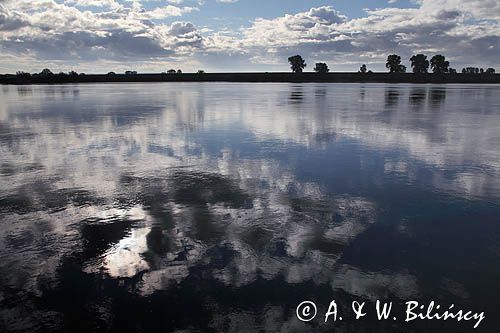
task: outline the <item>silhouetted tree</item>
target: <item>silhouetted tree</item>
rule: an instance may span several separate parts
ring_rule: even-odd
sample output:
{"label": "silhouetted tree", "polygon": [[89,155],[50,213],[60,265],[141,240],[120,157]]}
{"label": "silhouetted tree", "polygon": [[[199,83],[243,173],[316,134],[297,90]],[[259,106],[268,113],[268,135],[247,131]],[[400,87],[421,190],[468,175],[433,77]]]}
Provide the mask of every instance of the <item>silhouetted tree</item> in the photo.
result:
{"label": "silhouetted tree", "polygon": [[182,70],[180,69],[178,69],[177,72],[177,74],[182,74]]}
{"label": "silhouetted tree", "polygon": [[413,55],[410,59],[411,65],[413,69],[413,73],[427,73],[428,71],[429,66],[429,62],[424,54],[416,54],[418,55]]}
{"label": "silhouetted tree", "polygon": [[136,75],[137,73],[137,71],[126,71],[125,74],[128,75]]}
{"label": "silhouetted tree", "polygon": [[450,67],[449,69],[449,73],[452,74],[456,74],[457,72],[457,70],[453,68]]}
{"label": "silhouetted tree", "polygon": [[326,63],[316,63],[314,69],[315,72],[320,73],[328,73],[329,71],[329,69]]}
{"label": "silhouetted tree", "polygon": [[44,69],[40,72],[41,77],[42,76],[49,76],[53,75],[53,73],[50,69],[46,68]]}
{"label": "silhouetted tree", "polygon": [[358,72],[361,73],[365,73],[367,72],[367,68],[366,64],[363,64],[360,68]]}
{"label": "silhouetted tree", "polygon": [[388,68],[391,74],[392,73],[402,73],[406,72],[406,66],[402,65],[401,62],[401,58],[399,55],[393,54],[388,56],[386,64],[386,68]]}
{"label": "silhouetted tree", "polygon": [[203,70],[199,70],[198,69],[197,74],[203,74],[206,72]]}
{"label": "silhouetted tree", "polygon": [[485,73],[488,74],[495,74],[495,69],[493,68],[487,68]]}
{"label": "silhouetted tree", "polygon": [[301,73],[303,70],[307,65],[304,60],[300,55],[296,55],[288,58],[288,62],[290,63],[292,71],[296,73]]}
{"label": "silhouetted tree", "polygon": [[433,72],[436,73],[448,73],[449,69],[449,61],[446,61],[444,56],[440,55],[436,55],[431,58],[430,64]]}
{"label": "silhouetted tree", "polygon": [[167,72],[167,74],[174,74],[178,72],[174,69],[169,69]]}
{"label": "silhouetted tree", "polygon": [[480,69],[476,67],[467,67],[462,70],[462,73],[467,74],[478,74],[480,73]]}
{"label": "silhouetted tree", "polygon": [[73,76],[78,76],[78,73],[77,72],[72,70],[72,71],[69,72],[68,75]]}
{"label": "silhouetted tree", "polygon": [[21,71],[17,71],[16,74],[16,76],[20,77],[27,78],[31,77],[31,74],[27,72]]}
{"label": "silhouetted tree", "polygon": [[108,76],[112,76],[116,75],[116,73],[112,71],[107,73]]}

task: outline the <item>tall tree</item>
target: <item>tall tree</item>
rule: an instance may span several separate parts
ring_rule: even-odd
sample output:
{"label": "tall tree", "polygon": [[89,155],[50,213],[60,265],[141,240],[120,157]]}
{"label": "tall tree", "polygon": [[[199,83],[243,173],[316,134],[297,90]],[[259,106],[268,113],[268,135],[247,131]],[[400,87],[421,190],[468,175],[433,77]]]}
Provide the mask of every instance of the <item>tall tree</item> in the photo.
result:
{"label": "tall tree", "polygon": [[40,72],[41,77],[42,76],[49,76],[53,75],[53,73],[50,69],[46,68],[44,69]]}
{"label": "tall tree", "polygon": [[307,65],[305,62],[305,61],[300,55],[296,55],[288,58],[288,62],[290,63],[292,71],[296,73],[301,73],[303,70]]}
{"label": "tall tree", "polygon": [[487,68],[486,70],[486,74],[495,74],[495,69],[493,68]]}
{"label": "tall tree", "polygon": [[360,68],[358,72],[361,73],[365,73],[367,72],[367,68],[366,64],[363,64]]}
{"label": "tall tree", "polygon": [[413,69],[413,73],[427,73],[428,71],[429,66],[429,62],[424,54],[416,54],[418,55],[413,55],[410,59],[411,65]]}
{"label": "tall tree", "polygon": [[320,73],[328,73],[329,71],[328,65],[325,63],[316,63],[314,69],[315,72]]}
{"label": "tall tree", "polygon": [[402,73],[406,72],[406,66],[402,65],[401,62],[401,58],[399,55],[393,54],[388,56],[386,64],[386,68],[388,68],[391,74],[392,73]]}
{"label": "tall tree", "polygon": [[433,72],[436,73],[448,73],[449,71],[449,61],[446,61],[444,56],[442,55],[436,55],[431,58],[430,64]]}

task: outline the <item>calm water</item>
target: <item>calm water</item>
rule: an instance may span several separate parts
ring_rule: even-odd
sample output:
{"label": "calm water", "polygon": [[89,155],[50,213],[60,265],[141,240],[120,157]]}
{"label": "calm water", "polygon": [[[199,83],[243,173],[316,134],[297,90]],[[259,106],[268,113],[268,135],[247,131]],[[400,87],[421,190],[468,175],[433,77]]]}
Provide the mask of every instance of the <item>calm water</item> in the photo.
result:
{"label": "calm water", "polygon": [[[351,301],[391,300],[399,310],[407,300],[429,301],[487,313],[479,329],[493,331],[500,316],[500,86],[477,85],[290,84],[169,83],[163,84],[120,84],[0,87],[0,331],[156,331],[302,332],[340,328],[344,331],[402,331],[430,329],[471,330],[472,322],[424,323],[403,326],[403,314],[398,321],[374,321],[373,315],[357,322],[349,314]],[[295,308],[303,299],[317,302],[320,316],[307,325],[295,319]],[[324,323],[322,317],[331,299],[338,302],[344,321]]]}

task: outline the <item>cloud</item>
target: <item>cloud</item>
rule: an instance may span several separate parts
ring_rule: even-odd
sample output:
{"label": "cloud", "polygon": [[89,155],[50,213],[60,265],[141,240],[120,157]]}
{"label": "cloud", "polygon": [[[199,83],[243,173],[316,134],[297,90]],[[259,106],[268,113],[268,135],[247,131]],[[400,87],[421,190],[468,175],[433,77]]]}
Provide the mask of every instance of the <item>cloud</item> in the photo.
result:
{"label": "cloud", "polygon": [[286,59],[291,54],[301,54],[311,63],[315,61],[329,61],[333,70],[358,68],[360,63],[366,63],[375,70],[385,70],[383,64],[388,53],[397,53],[407,60],[414,52],[443,53],[451,60],[454,67],[469,65],[494,67],[500,65],[500,2],[487,0],[420,0],[414,8],[399,8],[393,4],[385,8],[367,9],[364,16],[351,19],[331,6],[314,7],[306,11],[272,18],[255,18],[249,25],[230,30],[210,27],[197,27],[195,23],[179,19],[184,15],[198,11],[198,7],[181,5],[188,1],[177,0],[164,1],[149,1],[148,6],[143,7],[143,2],[135,0],[120,2],[114,0],[96,1],[68,0],[61,2],[42,0],[35,2],[24,0],[7,0],[0,4],[0,43],[4,51],[3,59],[13,56],[35,60],[77,59],[81,62],[89,61],[123,61],[124,58],[138,62],[144,62],[172,60],[203,64],[219,70],[235,70],[269,68],[282,70],[287,68]]}
{"label": "cloud", "polygon": [[421,12],[432,13],[438,12],[443,10],[447,11],[454,10],[460,11],[466,15],[478,20],[484,20],[488,19],[498,21],[500,18],[500,2],[495,0],[421,0]]}
{"label": "cloud", "polygon": [[17,30],[29,24],[28,20],[26,16],[19,13],[13,13],[6,8],[0,3],[0,31],[12,31]]}
{"label": "cloud", "polygon": [[313,8],[307,12],[300,13],[293,15],[288,15],[273,19],[269,19],[257,18],[251,27],[245,30],[244,34],[246,43],[252,46],[263,46],[268,47],[291,46],[309,42],[328,40],[341,35],[334,30],[337,24],[345,22],[347,18],[339,13],[331,7],[325,7]]}
{"label": "cloud", "polygon": [[199,10],[194,7],[179,7],[168,5],[164,7],[159,7],[149,11],[132,12],[131,15],[136,18],[140,20],[149,20],[154,19],[158,20],[163,19],[169,17],[176,17],[181,16],[186,13],[190,13],[191,12]]}
{"label": "cloud", "polygon": [[123,8],[116,0],[66,0],[64,4],[68,4],[83,7],[106,7],[114,9]]}
{"label": "cloud", "polygon": [[[498,66],[500,57],[499,38],[500,27],[498,21],[500,15],[497,9],[500,5],[495,1],[467,1],[463,3],[451,0],[428,1],[423,0],[419,8],[397,8],[391,7],[366,11],[366,16],[349,20],[330,6],[314,8],[306,12],[269,19],[256,19],[244,33],[245,37],[244,44],[260,50],[273,49],[284,59],[287,54],[298,53],[314,59],[334,59],[339,62],[353,60],[382,64],[388,52],[401,53],[406,59],[414,52],[441,52],[461,63],[474,61]],[[475,58],[470,60],[470,54],[474,54]]]}
{"label": "cloud", "polygon": [[[193,31],[194,25],[190,25],[191,32],[180,35],[170,33],[171,27],[160,24],[154,24],[151,20],[159,20],[168,17],[178,17],[198,9],[194,7],[180,7],[169,5],[146,10],[136,3],[127,8],[112,0],[83,2],[76,0],[67,1],[61,4],[54,1],[45,0],[30,7],[26,1],[7,1],[0,9],[0,37],[2,46],[10,53],[28,55],[38,59],[95,61],[103,59],[120,60],[144,60],[176,55],[179,49],[185,53],[187,47],[199,44],[201,36]],[[106,7],[106,11],[95,11],[83,10],[78,6],[95,6]]]}

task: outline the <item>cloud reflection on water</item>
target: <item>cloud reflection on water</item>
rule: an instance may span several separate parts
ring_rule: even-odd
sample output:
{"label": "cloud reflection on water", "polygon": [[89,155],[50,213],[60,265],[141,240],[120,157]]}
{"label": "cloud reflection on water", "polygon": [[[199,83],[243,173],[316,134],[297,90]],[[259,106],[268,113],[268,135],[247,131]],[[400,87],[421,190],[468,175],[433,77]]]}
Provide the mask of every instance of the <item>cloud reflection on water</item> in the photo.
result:
{"label": "cloud reflection on water", "polygon": [[[351,253],[365,244],[359,237],[376,225],[392,217],[398,225],[398,237],[411,239],[418,229],[403,222],[413,216],[387,216],[387,201],[406,206],[400,193],[427,191],[463,200],[494,201],[498,199],[500,160],[497,131],[500,119],[492,110],[499,102],[493,87],[434,86],[239,84],[182,84],[132,85],[37,86],[3,90],[0,123],[1,180],[4,190],[0,198],[0,237],[2,285],[11,290],[32,293],[43,299],[53,291],[63,290],[67,279],[91,279],[88,299],[96,304],[112,295],[91,296],[98,283],[115,283],[147,298],[166,290],[182,290],[193,278],[239,290],[257,285],[261,279],[298,287],[308,283],[368,299],[391,296],[402,298],[420,296],[422,281],[405,267],[409,263],[395,263],[376,270]],[[264,315],[284,317],[282,308],[273,307]],[[208,298],[203,300],[213,306],[226,300]],[[451,279],[445,285],[464,287]]]}

